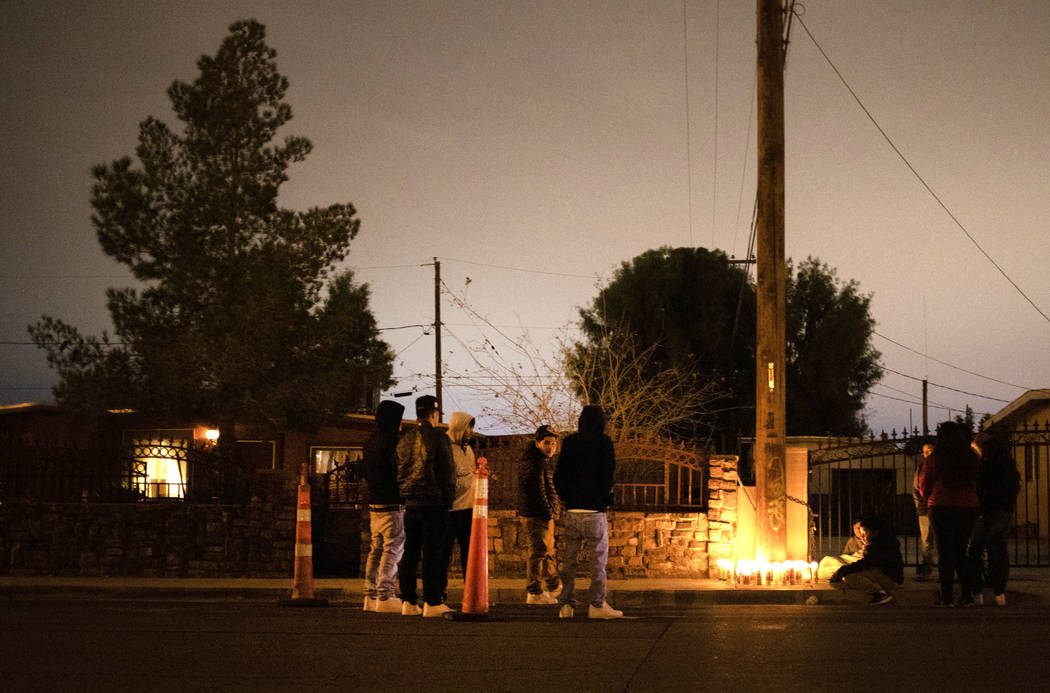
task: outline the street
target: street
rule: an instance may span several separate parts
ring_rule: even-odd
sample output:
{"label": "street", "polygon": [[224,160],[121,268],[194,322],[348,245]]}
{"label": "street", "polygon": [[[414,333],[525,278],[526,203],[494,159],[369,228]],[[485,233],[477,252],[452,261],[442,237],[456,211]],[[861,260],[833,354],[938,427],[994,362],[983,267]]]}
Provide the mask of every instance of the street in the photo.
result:
{"label": "street", "polygon": [[454,622],[362,613],[355,605],[338,604],[318,609],[281,608],[271,602],[180,602],[62,601],[7,602],[0,606],[0,672],[4,691],[785,691],[890,691],[1045,690],[1050,677],[1045,641],[1050,608],[1040,605],[962,610],[907,607],[744,605],[709,606],[680,612],[669,607],[628,611],[633,618],[613,622],[558,621],[552,608],[496,607],[488,622]]}

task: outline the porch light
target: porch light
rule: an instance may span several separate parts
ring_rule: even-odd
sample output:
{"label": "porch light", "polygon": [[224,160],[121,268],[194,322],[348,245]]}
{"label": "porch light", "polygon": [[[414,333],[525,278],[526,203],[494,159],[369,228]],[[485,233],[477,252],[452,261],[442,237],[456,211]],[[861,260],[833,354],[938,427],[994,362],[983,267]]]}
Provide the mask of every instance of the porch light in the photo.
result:
{"label": "porch light", "polygon": [[217,429],[207,429],[204,434],[205,439],[210,441],[214,441],[218,440],[221,432]]}

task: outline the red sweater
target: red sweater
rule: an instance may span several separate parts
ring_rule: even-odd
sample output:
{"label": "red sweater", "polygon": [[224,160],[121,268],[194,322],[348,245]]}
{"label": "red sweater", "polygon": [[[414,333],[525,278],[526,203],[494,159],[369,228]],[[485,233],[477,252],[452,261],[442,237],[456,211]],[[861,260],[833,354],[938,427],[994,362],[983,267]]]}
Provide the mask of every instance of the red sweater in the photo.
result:
{"label": "red sweater", "polygon": [[[929,507],[980,507],[977,492],[978,462],[976,454],[970,449],[966,449],[966,459],[939,461],[935,452],[925,459],[919,481],[919,489]],[[960,465],[969,467],[970,471],[962,483],[945,478],[948,465]]]}

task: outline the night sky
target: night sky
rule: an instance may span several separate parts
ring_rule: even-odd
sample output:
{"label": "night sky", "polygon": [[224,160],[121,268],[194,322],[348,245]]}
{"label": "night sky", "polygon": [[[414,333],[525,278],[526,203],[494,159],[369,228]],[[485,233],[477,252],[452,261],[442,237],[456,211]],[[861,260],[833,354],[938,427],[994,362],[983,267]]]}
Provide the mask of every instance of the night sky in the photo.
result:
{"label": "night sky", "polygon": [[[1,2],[0,50],[3,89],[0,109],[0,404],[50,400],[55,378],[24,329],[46,312],[93,334],[109,327],[103,290],[132,283],[127,270],[100,252],[90,221],[90,167],[134,153],[139,121],[152,114],[177,127],[165,91],[174,79],[194,80],[198,56],[215,53],[231,22],[250,17],[265,23],[295,116],[281,133],[307,136],[315,153],[291,169],[280,203],[293,209],[351,201],[363,223],[346,263],[373,289],[372,309],[384,329],[432,322],[434,256],[450,289],[512,337],[524,331],[546,350],[621,263],[652,247],[698,245],[745,256],[755,190],[754,2],[495,1],[437,0],[409,2]],[[815,255],[870,294],[886,376],[869,399],[866,414],[875,431],[921,424],[919,379],[929,378],[933,422],[970,405],[978,412],[995,412],[1029,388],[1050,387],[1050,282],[1047,220],[1050,216],[1050,5],[1043,0],[929,2],[923,1],[807,0],[802,21],[892,143],[881,134],[797,21],[793,26],[786,73],[786,248],[797,261]],[[398,354],[396,392],[424,386],[433,370],[434,338],[413,327],[382,332]],[[445,300],[445,358],[452,371],[469,367],[468,351],[500,339]],[[450,380],[444,409],[479,412],[483,403]]]}

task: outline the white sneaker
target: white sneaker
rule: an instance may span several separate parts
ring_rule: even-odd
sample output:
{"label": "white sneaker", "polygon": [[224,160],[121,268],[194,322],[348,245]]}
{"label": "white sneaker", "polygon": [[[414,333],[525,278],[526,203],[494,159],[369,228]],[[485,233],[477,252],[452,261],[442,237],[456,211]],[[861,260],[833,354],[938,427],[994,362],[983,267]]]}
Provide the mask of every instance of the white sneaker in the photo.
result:
{"label": "white sneaker", "polygon": [[994,594],[993,599],[996,606],[1006,606],[1006,600],[1005,593],[1000,594]]}
{"label": "white sneaker", "polygon": [[563,604],[559,611],[559,619],[570,619],[574,618],[574,607],[570,604]]}
{"label": "white sneaker", "polygon": [[442,603],[434,606],[424,603],[422,614],[423,618],[430,618],[441,617],[446,613],[452,612],[454,610],[446,604]]}
{"label": "white sneaker", "polygon": [[394,613],[401,614],[403,613],[404,605],[401,599],[397,597],[389,597],[391,598],[377,600],[374,611],[380,613]]}
{"label": "white sneaker", "polygon": [[557,603],[557,599],[549,592],[542,592],[538,594],[527,593],[526,605],[551,605]]}
{"label": "white sneaker", "polygon": [[612,607],[606,602],[603,602],[600,607],[594,607],[593,605],[589,605],[588,610],[588,618],[593,619],[617,619],[623,617],[623,612]]}
{"label": "white sneaker", "polygon": [[402,615],[407,616],[417,616],[422,614],[422,610],[419,606],[414,603],[408,602],[403,602],[401,612]]}
{"label": "white sneaker", "polygon": [[375,612],[377,609],[377,599],[369,596],[365,596],[363,602],[362,610],[368,612]]}

